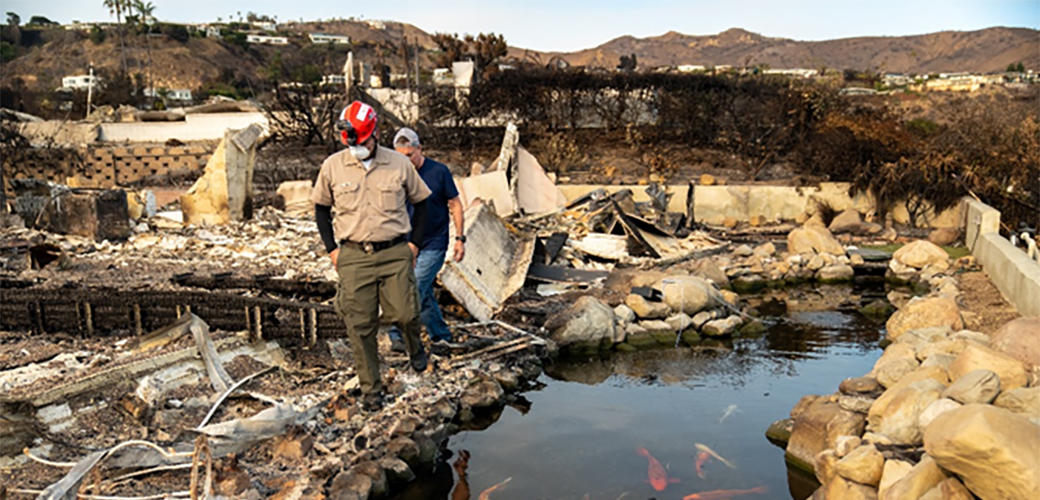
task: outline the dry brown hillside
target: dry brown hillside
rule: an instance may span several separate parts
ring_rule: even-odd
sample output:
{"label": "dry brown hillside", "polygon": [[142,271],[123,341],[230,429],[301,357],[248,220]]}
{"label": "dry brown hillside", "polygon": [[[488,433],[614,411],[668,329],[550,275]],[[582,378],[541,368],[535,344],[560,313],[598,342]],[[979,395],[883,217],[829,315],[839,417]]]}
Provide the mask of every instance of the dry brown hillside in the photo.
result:
{"label": "dry brown hillside", "polygon": [[[687,64],[700,65],[766,65],[773,68],[851,69],[909,73],[967,71],[984,73],[1004,70],[1009,64],[1022,62],[1027,69],[1040,69],[1040,30],[1001,27],[969,32],[945,32],[903,37],[865,37],[813,42],[767,37],[736,28],[711,36],[695,36],[672,32],[649,38],[620,37],[595,48],[571,53],[543,53],[511,47],[509,57],[545,64],[558,57],[573,65],[610,68],[617,66],[620,55],[636,54],[640,68]],[[308,45],[307,32],[349,35],[358,59],[387,63],[393,72],[404,72],[403,42],[423,48],[420,65],[428,71],[436,46],[429,34],[417,27],[403,23],[387,22],[381,27],[354,21],[326,21],[302,23],[281,27],[291,44],[283,47],[253,45],[246,49],[218,39],[192,38],[182,43],[163,35],[127,37],[125,44],[130,72],[150,75],[158,87],[196,89],[208,82],[250,79],[276,54],[286,57]],[[59,86],[62,76],[84,74],[90,62],[100,69],[115,70],[121,65],[119,38],[112,32],[101,45],[90,41],[86,33],[57,29],[48,32],[47,41],[2,66],[5,87],[20,78],[29,90],[48,90]]]}
{"label": "dry brown hillside", "polygon": [[[726,65],[741,66],[766,65],[773,68],[819,68],[872,70],[903,73],[927,73],[965,71],[983,73],[1002,71],[1010,64],[1020,62],[1028,69],[1040,70],[1040,30],[996,27],[977,31],[963,32],[950,31],[914,36],[890,37],[863,37],[814,42],[768,37],[736,28],[715,35],[697,36],[671,32],[656,37],[640,38],[623,36],[591,49],[572,53],[528,53],[529,57],[536,54],[546,62],[557,55],[573,65],[615,67],[621,55],[636,54],[640,68],[687,64],[710,66]],[[512,54],[522,57],[525,51],[516,48]]]}

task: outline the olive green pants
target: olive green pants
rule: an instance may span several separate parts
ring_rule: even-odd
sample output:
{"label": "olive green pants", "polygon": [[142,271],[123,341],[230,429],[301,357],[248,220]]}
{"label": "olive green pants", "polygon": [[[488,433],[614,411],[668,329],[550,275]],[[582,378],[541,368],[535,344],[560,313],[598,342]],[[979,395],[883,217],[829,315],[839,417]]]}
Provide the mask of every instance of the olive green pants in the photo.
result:
{"label": "olive green pants", "polygon": [[377,336],[379,324],[379,307],[382,306],[385,319],[402,330],[409,356],[415,356],[423,348],[420,337],[421,325],[416,280],[413,269],[413,256],[409,246],[405,242],[371,254],[358,249],[345,246],[341,248],[336,265],[339,277],[338,291],[335,303],[337,311],[344,320],[353,350],[361,391],[366,394],[377,393],[383,390],[380,375]]}

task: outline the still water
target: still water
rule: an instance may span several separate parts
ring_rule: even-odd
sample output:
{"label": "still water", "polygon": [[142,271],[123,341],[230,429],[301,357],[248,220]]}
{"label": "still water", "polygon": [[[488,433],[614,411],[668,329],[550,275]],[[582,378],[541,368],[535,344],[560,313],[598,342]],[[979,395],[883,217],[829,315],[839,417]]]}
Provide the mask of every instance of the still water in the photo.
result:
{"label": "still water", "polygon": [[[524,393],[520,403],[484,416],[477,429],[465,430],[449,439],[453,462],[463,449],[469,453],[467,483],[474,499],[488,487],[510,480],[487,496],[493,500],[530,499],[680,499],[688,495],[719,490],[744,490],[763,487],[767,490],[734,497],[744,499],[804,499],[815,489],[814,479],[787,468],[781,449],[769,443],[763,433],[774,420],[784,418],[803,395],[833,393],[842,379],[867,373],[882,351],[877,345],[880,327],[853,311],[788,311],[765,319],[767,330],[761,337],[699,347],[666,348],[583,359],[558,360],[547,368],[537,387]],[[397,499],[448,498],[458,475],[445,463],[398,494]],[[664,467],[670,480],[663,491],[656,491],[648,481],[648,460],[636,452],[642,446]],[[698,442],[733,464],[732,469],[717,459],[708,459],[697,472]]]}

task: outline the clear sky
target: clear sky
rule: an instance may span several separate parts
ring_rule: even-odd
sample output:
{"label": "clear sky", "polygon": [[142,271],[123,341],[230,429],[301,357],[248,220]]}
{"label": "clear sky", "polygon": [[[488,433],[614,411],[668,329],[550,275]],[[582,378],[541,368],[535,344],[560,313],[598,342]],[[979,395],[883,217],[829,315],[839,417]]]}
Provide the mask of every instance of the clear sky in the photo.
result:
{"label": "clear sky", "polygon": [[[1040,0],[586,0],[374,0],[366,2],[315,0],[152,0],[158,19],[184,23],[234,19],[251,11],[285,20],[309,20],[352,17],[407,22],[429,32],[469,33],[492,32],[503,34],[510,45],[544,51],[572,51],[593,47],[624,34],[639,37],[654,36],[673,31],[693,35],[711,35],[737,26],[766,36],[806,40],[821,40],[862,36],[900,36],[948,30],[966,31],[998,26],[1040,28]],[[3,0],[1,9],[18,13],[25,22],[33,15],[42,15],[58,22],[113,20],[100,0]]]}

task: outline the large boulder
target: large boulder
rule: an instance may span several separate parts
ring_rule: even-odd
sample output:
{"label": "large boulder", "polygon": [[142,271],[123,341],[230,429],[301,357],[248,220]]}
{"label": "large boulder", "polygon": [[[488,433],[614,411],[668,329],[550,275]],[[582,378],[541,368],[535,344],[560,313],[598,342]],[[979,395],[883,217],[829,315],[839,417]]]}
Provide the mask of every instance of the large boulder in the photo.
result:
{"label": "large boulder", "polygon": [[1028,370],[1036,370],[1040,364],[1040,317],[1026,317],[1016,319],[1005,324],[991,337],[990,346],[994,350],[1008,355],[1025,363]]}
{"label": "large boulder", "polygon": [[795,416],[793,411],[794,424],[789,442],[786,449],[788,457],[806,469],[812,468],[817,454],[826,449],[835,448],[838,438],[842,436],[862,436],[865,424],[865,415],[843,409],[829,398],[817,398]]}
{"label": "large boulder", "polygon": [[961,236],[961,230],[958,228],[938,228],[931,232],[928,237],[928,241],[941,247],[951,245],[958,241]]}
{"label": "large boulder", "polygon": [[867,416],[868,430],[875,433],[885,435],[895,444],[908,444],[912,445],[921,443],[922,433],[918,423],[919,418],[922,413],[930,404],[939,399],[940,395],[945,387],[935,380],[928,379],[916,382],[904,387],[895,387],[891,388],[871,406]]}
{"label": "large boulder", "polygon": [[970,404],[974,403],[987,404],[991,403],[1000,392],[1000,378],[995,372],[984,369],[970,371],[955,381],[942,393],[942,397],[951,399],[962,404]]}
{"label": "large boulder", "polygon": [[934,264],[945,263],[949,260],[949,255],[940,247],[926,240],[917,240],[902,247],[894,252],[892,258],[902,264],[919,270]]}
{"label": "large boulder", "polygon": [[709,307],[719,305],[716,299],[718,293],[712,284],[703,278],[693,276],[673,275],[662,279],[655,284],[655,288],[662,291],[664,301],[673,311],[682,312],[691,316]]}
{"label": "large boulder", "polygon": [[460,403],[473,408],[480,408],[493,406],[502,403],[504,399],[504,391],[500,384],[492,377],[479,376],[469,381],[460,398]]}
{"label": "large boulder", "polygon": [[1035,499],[1040,497],[1040,426],[1019,415],[990,405],[972,404],[940,415],[925,429],[924,440],[925,451],[939,466],[958,475],[971,492],[982,499]]}
{"label": "large boulder", "polygon": [[788,252],[792,254],[813,253],[826,253],[836,255],[845,255],[845,248],[835,239],[832,233],[826,227],[811,225],[807,225],[793,230],[788,235]]}
{"label": "large boulder", "polygon": [[551,333],[551,337],[562,349],[575,350],[595,350],[608,347],[613,343],[615,323],[615,313],[609,306],[592,296],[583,296],[565,310],[558,313],[546,321],[545,326]]}
{"label": "large boulder", "polygon": [[889,339],[895,341],[906,331],[923,328],[948,326],[955,331],[962,329],[964,325],[956,302],[950,297],[926,297],[913,299],[893,314],[886,323],[887,334]]}
{"label": "large boulder", "polygon": [[925,455],[918,464],[914,465],[908,473],[889,487],[879,500],[901,500],[918,499],[930,490],[949,477],[936,463],[933,458]]}
{"label": "large boulder", "polygon": [[1007,390],[1027,386],[1027,375],[1022,362],[1005,354],[971,343],[953,360],[948,369],[950,380],[956,380],[975,370],[988,370],[993,372],[999,377],[1001,389]]}

